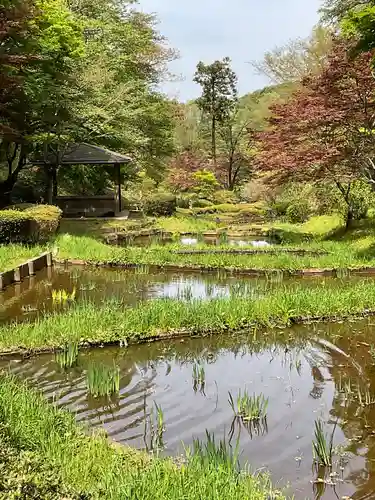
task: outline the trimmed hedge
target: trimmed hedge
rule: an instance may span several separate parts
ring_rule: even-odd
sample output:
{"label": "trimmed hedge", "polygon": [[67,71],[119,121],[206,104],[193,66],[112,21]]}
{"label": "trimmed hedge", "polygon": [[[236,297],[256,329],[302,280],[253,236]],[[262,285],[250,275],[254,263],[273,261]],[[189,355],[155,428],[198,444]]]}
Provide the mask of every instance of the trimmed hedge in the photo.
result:
{"label": "trimmed hedge", "polygon": [[0,243],[20,242],[23,243],[34,243],[46,241],[55,234],[59,226],[62,212],[58,207],[46,205],[36,205],[23,204],[13,206],[7,209],[0,211]]}

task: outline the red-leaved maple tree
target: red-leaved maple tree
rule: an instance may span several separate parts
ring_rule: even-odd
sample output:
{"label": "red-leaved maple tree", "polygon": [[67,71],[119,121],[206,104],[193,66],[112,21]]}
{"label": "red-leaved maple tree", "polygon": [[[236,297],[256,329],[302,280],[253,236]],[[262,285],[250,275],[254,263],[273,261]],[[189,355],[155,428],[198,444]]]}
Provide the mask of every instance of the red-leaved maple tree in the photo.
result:
{"label": "red-leaved maple tree", "polygon": [[322,181],[335,183],[346,201],[348,208],[347,225],[353,216],[350,200],[351,181],[363,178],[375,184],[375,165],[373,160],[375,156],[375,81],[371,64],[374,54],[369,52],[353,57],[349,44],[339,39],[334,42],[332,51],[327,58],[325,67],[320,75],[306,77],[299,88],[286,103],[273,106],[269,130],[259,134],[260,146],[259,163],[262,168],[273,172],[279,181],[296,180],[315,182]]}

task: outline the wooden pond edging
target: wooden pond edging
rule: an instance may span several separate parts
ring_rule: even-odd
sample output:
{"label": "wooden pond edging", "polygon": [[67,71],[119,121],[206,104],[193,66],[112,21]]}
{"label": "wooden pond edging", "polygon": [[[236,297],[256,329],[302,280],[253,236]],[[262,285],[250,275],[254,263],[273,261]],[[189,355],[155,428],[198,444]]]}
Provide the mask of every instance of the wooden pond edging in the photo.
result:
{"label": "wooden pond edging", "polygon": [[25,277],[33,276],[35,272],[43,269],[47,267],[51,267],[53,263],[52,254],[51,252],[44,252],[38,256],[31,259],[21,264],[10,270],[0,273],[0,291],[11,284],[21,282]]}

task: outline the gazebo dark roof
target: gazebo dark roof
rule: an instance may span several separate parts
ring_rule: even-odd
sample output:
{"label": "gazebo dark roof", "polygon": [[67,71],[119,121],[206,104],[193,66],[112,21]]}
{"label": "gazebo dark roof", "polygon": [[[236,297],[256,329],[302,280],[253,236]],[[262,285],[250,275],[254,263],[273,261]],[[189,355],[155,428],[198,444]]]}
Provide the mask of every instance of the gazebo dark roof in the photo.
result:
{"label": "gazebo dark roof", "polygon": [[93,165],[97,164],[105,165],[124,164],[132,161],[130,157],[106,149],[101,147],[85,143],[75,144],[71,143],[64,146],[60,153],[60,159],[56,152],[50,151],[44,156],[40,155],[32,160],[33,165],[69,165],[80,164]]}

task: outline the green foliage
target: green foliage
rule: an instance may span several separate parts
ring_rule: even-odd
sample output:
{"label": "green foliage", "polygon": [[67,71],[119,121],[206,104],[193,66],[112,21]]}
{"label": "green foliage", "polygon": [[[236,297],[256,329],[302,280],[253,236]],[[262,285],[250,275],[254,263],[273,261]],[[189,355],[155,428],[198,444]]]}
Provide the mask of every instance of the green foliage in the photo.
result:
{"label": "green foliage", "polygon": [[8,209],[0,211],[0,242],[42,242],[46,241],[55,234],[58,228],[62,212],[58,207],[45,205],[36,205],[22,204],[20,205],[15,205]]}
{"label": "green foliage", "polygon": [[92,365],[88,368],[87,375],[87,385],[89,394],[96,397],[110,396],[119,392],[120,382],[120,374],[119,367],[115,365],[111,366],[101,365]]}
{"label": "green foliage", "polygon": [[213,201],[215,205],[230,204],[234,204],[238,202],[238,198],[234,192],[233,191],[225,190],[218,190],[213,193]]}
{"label": "green foliage", "polygon": [[0,212],[0,242],[18,242],[29,241],[31,237],[32,233],[32,222],[30,218],[27,214],[14,210],[4,210]]}
{"label": "green foliage", "polygon": [[207,65],[202,62],[198,63],[196,72],[193,80],[202,87],[202,96],[196,100],[198,108],[210,119],[211,139],[211,153],[213,161],[216,165],[217,150],[216,138],[217,124],[223,124],[229,120],[231,115],[235,108],[237,101],[237,77],[235,73],[231,68],[231,63],[230,59],[226,57],[221,61],[215,61],[214,63]]}
{"label": "green foliage", "polygon": [[300,200],[296,202],[289,205],[286,211],[286,215],[288,222],[295,224],[296,223],[300,223],[305,222],[308,218],[310,214],[308,201]]}
{"label": "green foliage", "polygon": [[324,432],[323,425],[322,421],[319,419],[315,421],[315,430],[314,435],[315,439],[312,443],[313,449],[313,457],[317,464],[323,466],[330,467],[332,466],[333,444],[334,430],[335,432],[336,424],[329,439],[329,441]]}
{"label": "green foliage", "polygon": [[176,210],[176,196],[172,194],[167,193],[157,192],[145,200],[144,207],[144,211],[147,215],[162,216],[169,216],[173,214]]}
{"label": "green foliage", "polygon": [[[357,181],[352,183],[350,190],[349,197],[349,202],[351,207],[354,220],[360,220],[366,218],[368,211],[370,207],[375,205],[375,199],[373,191],[367,183],[363,181]],[[345,217],[347,209],[347,204],[341,201],[340,208],[341,212]]]}
{"label": "green foliage", "polygon": [[265,419],[267,416],[268,398],[265,398],[263,394],[257,395],[249,395],[246,390],[242,394],[240,390],[235,401],[232,395],[233,394],[229,393],[229,403],[236,417],[240,417],[244,421],[248,421]]}
{"label": "green foliage", "polygon": [[[219,491],[221,498],[262,500],[266,497],[281,500],[285,497],[273,489],[267,476],[233,472],[225,467],[217,467],[206,458],[203,464],[199,458],[190,460],[185,464],[178,466],[168,459],[151,458],[146,454],[125,446],[113,446],[106,436],[98,433],[89,436],[76,423],[73,415],[47,403],[43,396],[18,383],[12,378],[6,376],[1,378],[0,389],[0,418],[7,423],[7,433],[11,442],[27,453],[37,454],[43,462],[43,471],[36,467],[36,460],[29,468],[25,467],[19,469],[16,462],[13,477],[18,484],[25,478],[23,471],[29,476],[36,472],[41,494],[38,498],[50,500],[63,500],[64,484],[68,484],[73,491],[82,492],[81,500],[88,498],[106,500],[140,499],[145,500],[195,500],[199,498],[210,500],[217,500]],[[52,489],[57,482],[61,489],[49,497],[43,495],[49,485]],[[79,500],[68,490],[65,499],[70,500]],[[0,479],[2,483],[7,481],[7,469]],[[21,462],[18,452],[12,460]],[[43,475],[38,472],[45,472],[46,484]]]}
{"label": "green foliage", "polygon": [[43,499],[46,500],[80,500],[89,499],[90,497],[82,493],[77,492],[64,481],[58,468],[46,462],[42,452],[36,451],[30,451],[14,446],[10,439],[6,436],[7,428],[2,424],[0,430],[0,498],[10,500],[22,499],[35,500]]}
{"label": "green foliage", "polygon": [[73,342],[65,346],[60,352],[56,353],[56,361],[58,365],[62,368],[70,368],[76,365],[78,357],[79,349],[77,342]]}
{"label": "green foliage", "polygon": [[215,436],[206,430],[206,442],[203,442],[198,439],[194,439],[192,450],[188,450],[188,458],[190,463],[198,463],[204,467],[211,466],[217,469],[224,469],[237,474],[240,472],[239,451],[239,444],[238,440],[234,449],[226,443],[225,439],[221,440],[217,444],[215,440]]}
{"label": "green foliage", "polygon": [[215,191],[219,186],[219,184],[216,178],[214,173],[205,169],[204,170],[200,170],[196,172],[192,175],[195,185],[194,190],[197,194],[199,198],[204,199],[212,199]]}

